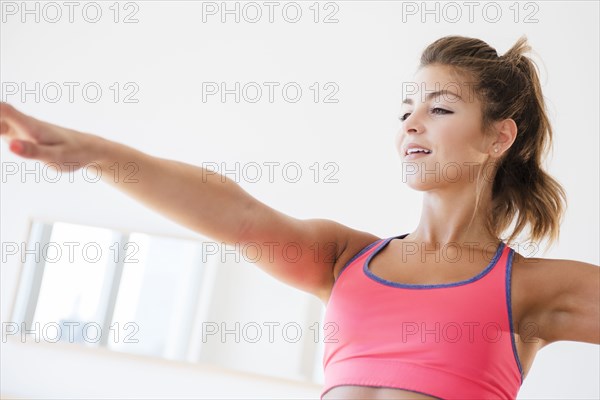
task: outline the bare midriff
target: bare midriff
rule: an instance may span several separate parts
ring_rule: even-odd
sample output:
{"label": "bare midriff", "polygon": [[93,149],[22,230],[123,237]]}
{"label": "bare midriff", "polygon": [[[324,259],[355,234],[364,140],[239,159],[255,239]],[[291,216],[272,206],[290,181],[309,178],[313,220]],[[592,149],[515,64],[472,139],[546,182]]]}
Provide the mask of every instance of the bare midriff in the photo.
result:
{"label": "bare midriff", "polygon": [[388,400],[425,399],[438,399],[437,397],[427,396],[429,395],[411,391],[399,389],[362,386],[351,386],[338,386],[331,389],[321,398],[324,400],[355,400],[359,399]]}

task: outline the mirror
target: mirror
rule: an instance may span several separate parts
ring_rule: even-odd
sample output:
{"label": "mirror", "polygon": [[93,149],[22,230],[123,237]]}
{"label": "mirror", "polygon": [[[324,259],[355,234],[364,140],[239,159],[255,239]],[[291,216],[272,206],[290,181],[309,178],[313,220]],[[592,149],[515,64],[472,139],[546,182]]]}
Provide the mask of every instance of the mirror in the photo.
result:
{"label": "mirror", "polygon": [[177,238],[55,221],[32,220],[27,243],[21,254],[22,268],[10,326],[6,326],[6,335],[20,338],[22,342],[69,343],[91,347],[102,347],[114,351],[181,361],[210,363],[237,370],[318,383],[322,383],[322,344],[325,332],[321,328],[324,306],[314,297],[277,281],[243,258],[234,246],[227,248],[210,240]]}

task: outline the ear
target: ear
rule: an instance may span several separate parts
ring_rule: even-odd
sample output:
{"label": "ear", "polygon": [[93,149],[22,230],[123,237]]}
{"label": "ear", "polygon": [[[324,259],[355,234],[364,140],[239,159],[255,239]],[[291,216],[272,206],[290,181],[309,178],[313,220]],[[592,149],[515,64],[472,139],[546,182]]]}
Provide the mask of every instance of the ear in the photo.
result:
{"label": "ear", "polygon": [[516,138],[517,132],[518,131],[516,123],[513,119],[503,119],[505,120],[498,121],[494,123],[494,130],[496,134],[494,140],[491,144],[488,153],[493,157],[499,157],[507,151],[512,145]]}

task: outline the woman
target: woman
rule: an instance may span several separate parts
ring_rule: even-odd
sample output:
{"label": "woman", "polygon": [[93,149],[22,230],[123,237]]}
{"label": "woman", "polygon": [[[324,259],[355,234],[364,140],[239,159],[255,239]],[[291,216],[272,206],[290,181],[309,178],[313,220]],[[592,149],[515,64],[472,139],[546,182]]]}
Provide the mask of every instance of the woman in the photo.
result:
{"label": "woman", "polygon": [[[515,398],[538,350],[559,339],[600,344],[600,269],[594,265],[576,261],[522,257],[504,242],[513,240],[528,225],[532,242],[557,238],[567,196],[560,184],[542,170],[541,163],[553,136],[533,62],[522,54],[530,49],[523,36],[503,57],[482,40],[450,35],[434,42],[424,50],[411,93],[403,102],[396,145],[405,167],[411,166],[407,184],[423,193],[422,216],[414,232],[386,239],[324,219],[296,219],[271,208],[249,195],[237,183],[192,165],[154,157],[115,142],[34,119],[5,103],[0,105],[0,132],[15,154],[64,167],[73,162],[78,168],[93,162],[111,174],[101,174],[107,182],[186,227],[225,243],[255,243],[270,258],[257,264],[278,279],[318,297],[327,305],[326,320],[335,330],[334,340],[325,340],[325,383],[323,399]],[[283,254],[268,252],[273,241],[300,245],[300,259],[293,263]],[[132,162],[137,167],[133,181],[115,179],[115,167],[125,172]],[[315,257],[314,245],[320,246],[319,257]],[[500,237],[508,229],[508,240]]]}

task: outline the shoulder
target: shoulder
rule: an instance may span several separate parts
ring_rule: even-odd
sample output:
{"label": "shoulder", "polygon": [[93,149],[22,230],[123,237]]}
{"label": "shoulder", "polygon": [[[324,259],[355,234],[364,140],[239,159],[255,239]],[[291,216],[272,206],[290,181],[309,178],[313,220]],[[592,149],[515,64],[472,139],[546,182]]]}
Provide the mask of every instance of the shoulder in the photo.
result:
{"label": "shoulder", "polygon": [[[560,340],[576,340],[587,338],[590,334],[589,328],[578,328],[579,320],[584,320],[597,315],[598,311],[600,278],[598,266],[574,260],[523,257],[515,252],[513,257],[512,274],[512,288],[513,308],[515,312],[515,319],[521,327],[534,326],[536,331],[536,337],[543,339],[548,343]],[[562,333],[559,326],[564,325],[567,320],[570,327],[570,333]]]}
{"label": "shoulder", "polygon": [[356,231],[348,236],[345,249],[338,259],[334,268],[334,279],[337,279],[340,272],[349,262],[363,250],[370,245],[382,239],[378,236],[370,233]]}
{"label": "shoulder", "polygon": [[558,260],[542,258],[526,257],[516,252],[513,253],[511,279],[513,307],[517,308],[516,313],[523,318],[527,315],[540,314],[544,312],[545,303],[542,300],[548,296],[549,285],[551,288],[557,281],[558,277],[557,273]]}
{"label": "shoulder", "polygon": [[321,299],[326,304],[333,288],[334,283],[344,266],[345,266],[362,250],[368,246],[382,239],[382,238],[371,233],[346,227],[343,234],[343,249],[339,254],[335,262],[333,269],[333,281],[329,287],[326,294]]}
{"label": "shoulder", "polygon": [[585,273],[589,273],[598,267],[592,264],[574,260],[526,257],[519,254],[515,251],[513,256],[512,267],[512,275],[516,283],[530,288],[530,297],[534,298],[536,297],[553,295],[552,290],[569,287],[577,283]]}

